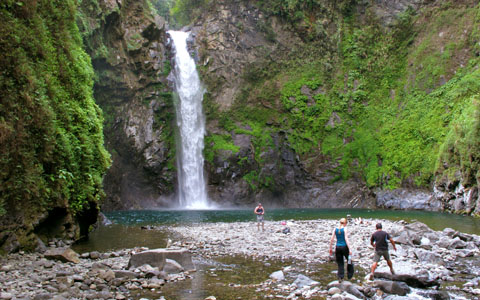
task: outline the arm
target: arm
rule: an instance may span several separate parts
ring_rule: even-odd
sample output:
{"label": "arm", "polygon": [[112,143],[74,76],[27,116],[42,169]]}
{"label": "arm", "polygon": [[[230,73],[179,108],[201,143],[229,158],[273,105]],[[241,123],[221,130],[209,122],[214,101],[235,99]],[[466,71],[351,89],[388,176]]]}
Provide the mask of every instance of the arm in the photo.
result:
{"label": "arm", "polygon": [[394,250],[396,251],[396,246],[394,241],[390,236],[389,240],[392,245]]}
{"label": "arm", "polygon": [[254,213],[257,214],[259,214],[257,212],[258,208],[257,206],[254,210]]}
{"label": "arm", "polygon": [[375,249],[375,241],[373,235],[372,235],[370,239],[370,243],[373,248]]}
{"label": "arm", "polygon": [[347,229],[345,227],[344,229],[345,235],[345,239],[347,246],[349,250],[349,254],[352,255],[352,249],[349,241]]}
{"label": "arm", "polygon": [[332,232],[332,233],[329,246],[329,253],[331,256],[332,252],[332,246],[335,236],[335,228]]}

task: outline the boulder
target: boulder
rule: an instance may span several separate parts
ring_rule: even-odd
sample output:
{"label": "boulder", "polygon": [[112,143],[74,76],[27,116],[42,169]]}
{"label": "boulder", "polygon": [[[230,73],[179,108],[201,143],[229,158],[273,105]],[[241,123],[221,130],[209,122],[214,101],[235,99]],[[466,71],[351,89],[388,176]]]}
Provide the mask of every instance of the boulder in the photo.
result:
{"label": "boulder", "polygon": [[13,294],[5,292],[1,292],[0,295],[0,299],[6,299],[8,300],[13,298]]}
{"label": "boulder", "polygon": [[78,263],[80,262],[78,254],[76,252],[69,248],[50,248],[44,254],[45,258],[49,259],[58,260],[63,262],[67,262]]}
{"label": "boulder", "polygon": [[462,249],[466,248],[467,244],[467,243],[462,240],[458,237],[455,237],[455,238],[451,240],[450,245],[449,244],[448,249]]}
{"label": "boulder", "polygon": [[414,252],[418,260],[421,262],[432,264],[444,265],[444,262],[442,257],[438,254],[434,252],[419,248],[418,248],[414,250]]}
{"label": "boulder", "polygon": [[180,273],[184,271],[184,269],[177,261],[170,259],[166,259],[165,262],[165,264],[162,270],[168,274],[173,274]]}
{"label": "boulder", "polygon": [[389,281],[380,280],[376,280],[373,285],[379,288],[384,292],[390,294],[395,294],[397,295],[404,296],[411,291],[407,284],[403,282]]}
{"label": "boulder", "polygon": [[395,243],[407,245],[413,245],[412,239],[411,239],[409,234],[407,231],[403,231],[398,235],[400,236],[395,237]]}
{"label": "boulder", "polygon": [[337,287],[333,287],[328,290],[328,294],[331,295],[339,294],[343,291]]}
{"label": "boulder", "polygon": [[319,284],[319,282],[315,281],[304,275],[300,274],[299,274],[294,282],[293,282],[297,287],[302,288],[305,286],[311,286]]}
{"label": "boulder", "polygon": [[348,281],[344,281],[340,283],[338,287],[342,290],[356,297],[356,298],[365,299],[365,298],[364,294],[360,291],[359,287],[355,285]]}
{"label": "boulder", "polygon": [[269,277],[274,280],[279,281],[281,281],[285,279],[285,278],[284,274],[282,270],[274,272],[269,276]]}
{"label": "boulder", "polygon": [[433,230],[425,224],[417,221],[410,224],[405,225],[405,229],[410,231],[417,232],[430,232]]}
{"label": "boulder", "polygon": [[166,259],[170,259],[175,261],[181,265],[185,271],[192,271],[196,269],[192,261],[190,252],[185,249],[161,249],[155,249],[133,254],[130,259],[128,264],[128,268],[137,267],[147,264],[153,267],[157,267],[161,271],[165,265]]}
{"label": "boulder", "polygon": [[439,286],[440,283],[428,277],[428,273],[426,274],[418,274],[420,275],[412,274],[403,274],[398,272],[393,275],[389,273],[385,272],[375,272],[375,278],[382,278],[394,281],[398,281],[405,282],[409,286],[419,288],[426,288],[434,286]]}

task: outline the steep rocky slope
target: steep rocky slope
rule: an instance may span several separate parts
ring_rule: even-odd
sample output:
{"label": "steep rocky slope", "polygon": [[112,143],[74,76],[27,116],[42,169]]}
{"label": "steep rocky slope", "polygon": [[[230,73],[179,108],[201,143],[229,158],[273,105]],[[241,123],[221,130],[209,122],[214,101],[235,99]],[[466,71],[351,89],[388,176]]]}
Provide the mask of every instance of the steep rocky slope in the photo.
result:
{"label": "steep rocky slope", "polygon": [[166,25],[164,19],[155,14],[148,1],[102,1],[90,0],[81,2],[80,11],[79,26],[83,33],[86,47],[92,58],[92,63],[97,75],[94,87],[95,98],[104,111],[106,121],[105,128],[106,146],[112,154],[113,163],[104,180],[106,196],[102,209],[106,210],[135,209],[169,205],[169,196],[174,193],[175,175],[174,167],[175,151],[173,123],[174,119],[171,96],[171,90],[168,86],[166,78],[170,70],[170,63],[166,50]]}
{"label": "steep rocky slope", "polygon": [[[278,65],[296,55],[302,55],[302,49],[295,49],[296,45],[308,47],[301,34],[292,26],[280,18],[269,16],[256,7],[253,2],[225,2],[219,1],[209,9],[207,14],[192,29],[198,49],[202,74],[209,91],[205,98],[209,133],[206,142],[207,169],[209,181],[209,195],[214,201],[225,204],[233,203],[243,205],[258,201],[266,202],[273,206],[302,207],[362,207],[372,205],[372,199],[360,180],[335,181],[335,175],[328,171],[336,164],[320,157],[311,158],[316,161],[305,162],[291,146],[288,140],[288,129],[278,124],[281,115],[274,116],[267,110],[278,110],[280,99],[267,95],[249,99],[250,95],[261,94],[263,89],[278,89],[282,84],[278,82],[272,82],[270,86],[258,87],[256,91],[248,95],[248,82],[260,79],[263,71],[268,71],[269,66]],[[316,45],[315,53],[333,60],[335,41],[333,36],[325,33],[322,43]],[[236,110],[249,110],[253,114],[265,114],[264,123],[250,123],[248,117],[242,120],[235,117]],[[323,20],[324,27],[335,33],[334,15]],[[311,98],[323,91],[306,87],[305,91]],[[226,124],[224,119],[231,117],[232,124]],[[229,143],[230,147],[221,148]]]}
{"label": "steep rocky slope", "polygon": [[205,99],[209,134],[207,138],[206,149],[210,195],[217,202],[247,203],[253,201],[269,201],[278,205],[331,207],[374,205],[397,208],[444,209],[472,213],[480,211],[478,192],[478,143],[465,141],[465,136],[478,137],[477,123],[479,85],[474,83],[477,77],[478,5],[473,1],[406,1],[315,1],[312,5],[294,0],[288,7],[280,1],[215,1],[205,6],[193,26],[201,73],[209,91]]}
{"label": "steep rocky slope", "polygon": [[[382,207],[428,209],[476,213],[480,211],[478,192],[478,121],[478,69],[479,13],[476,1],[424,0],[362,1],[282,1],[196,1],[181,0],[181,7],[196,6],[183,12],[191,30],[200,73],[208,91],[204,99],[208,133],[205,148],[206,169],[210,199],[221,204],[249,205],[255,201],[267,202],[271,205],[295,207]],[[102,207],[107,210],[174,205],[176,180],[172,99],[166,79],[170,69],[165,29],[167,25],[153,13],[146,1],[82,1],[81,28],[98,77],[95,83],[95,97],[105,111],[107,145],[113,156],[113,165],[105,179],[107,199]]]}

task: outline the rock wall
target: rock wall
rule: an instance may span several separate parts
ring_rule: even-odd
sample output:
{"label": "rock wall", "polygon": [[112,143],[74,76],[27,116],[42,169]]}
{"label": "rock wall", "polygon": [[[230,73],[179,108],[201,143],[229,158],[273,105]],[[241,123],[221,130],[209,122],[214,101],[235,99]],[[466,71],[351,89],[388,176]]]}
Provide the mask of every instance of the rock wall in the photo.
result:
{"label": "rock wall", "polygon": [[[362,181],[355,178],[345,182],[335,180],[335,175],[329,171],[336,165],[318,156],[315,160],[316,166],[312,167],[312,163],[305,164],[301,157],[290,147],[286,131],[272,132],[268,135],[273,143],[266,149],[256,150],[254,136],[247,134],[241,134],[223,129],[214,115],[207,115],[207,134],[221,134],[230,136],[234,145],[240,149],[236,153],[226,150],[219,152],[211,162],[206,163],[209,196],[213,201],[225,205],[250,205],[254,202],[268,203],[269,206],[290,207],[371,207],[375,204],[372,195],[365,187]],[[250,1],[217,1],[191,29],[195,40],[195,47],[198,54],[198,62],[203,79],[208,89],[208,98],[219,111],[229,111],[245,87],[246,74],[257,68],[261,73],[261,65],[277,64],[290,55],[294,46],[304,43],[302,34],[290,24],[276,17],[267,16]],[[319,51],[326,56],[331,56],[335,49],[336,15],[332,14],[323,21],[324,26],[333,34],[325,35]],[[241,105],[262,106],[277,110],[278,98],[272,107],[269,103],[245,103]],[[252,174],[265,180],[261,184],[249,182],[248,177]],[[253,130],[248,125],[236,124],[246,130]],[[305,92],[313,96],[316,91],[311,91],[305,86]],[[276,125],[266,123],[267,127]]]}
{"label": "rock wall", "polygon": [[[289,141],[289,128],[267,132],[272,145],[262,149],[257,148],[254,136],[226,128],[221,125],[217,112],[235,113],[236,105],[265,108],[282,112],[280,100],[256,98],[239,101],[246,92],[248,77],[255,78],[256,74],[297,54],[295,50],[315,40],[315,51],[329,62],[330,68],[327,72],[336,72],[332,68],[339,58],[338,48],[343,18],[337,1],[325,1],[321,12],[315,12],[308,18],[317,18],[313,34],[311,26],[302,21],[293,23],[279,17],[268,15],[254,1],[228,1],[220,0],[205,10],[202,16],[187,29],[192,31],[193,48],[202,78],[208,90],[204,102],[207,115],[208,136],[219,135],[227,136],[239,151],[221,150],[206,164],[209,197],[215,202],[224,205],[250,205],[254,202],[267,202],[271,206],[304,207],[378,207],[405,209],[452,210],[474,213],[480,210],[475,190],[466,193],[463,188],[443,188],[441,184],[436,185],[435,191],[404,188],[392,191],[371,191],[366,186],[364,178],[356,175],[345,181],[339,179],[338,164],[319,153],[298,155]],[[175,161],[174,121],[171,91],[166,80],[170,67],[165,22],[148,9],[144,1],[90,1],[82,1],[84,39],[98,76],[95,86],[95,97],[103,109],[106,120],[105,132],[108,150],[112,153],[113,163],[104,181],[107,198],[102,206],[105,210],[163,207],[174,204],[176,181]],[[438,5],[438,1],[424,0],[403,0],[356,1],[355,11],[362,23],[371,11],[382,26],[389,27],[398,15],[411,8],[419,13],[425,7]],[[313,90],[304,85],[302,92],[310,101],[321,93],[325,93],[324,87]],[[347,121],[334,112],[325,126],[335,127]],[[278,127],[278,120],[272,120],[263,125],[267,128]],[[235,123],[240,129],[253,130],[246,124]],[[351,137],[344,137],[344,144],[351,142]],[[254,182],[252,178],[262,178],[262,183]],[[270,88],[280,88],[280,83]]]}
{"label": "rock wall", "polygon": [[166,48],[166,25],[164,20],[152,11],[146,1],[92,1],[82,1],[81,8],[83,19],[79,20],[87,50],[91,56],[97,77],[94,88],[94,96],[104,112],[106,145],[112,156],[113,163],[104,180],[105,191],[107,196],[102,206],[103,210],[136,209],[170,205],[170,196],[174,193],[175,177],[174,165],[175,149],[173,133],[174,110],[172,105],[171,90],[168,86],[166,78],[170,70],[170,66]]}
{"label": "rock wall", "polygon": [[[269,202],[273,205],[292,207],[378,207],[400,209],[447,210],[470,213],[479,213],[478,194],[475,188],[464,189],[460,186],[447,188],[438,183],[434,189],[404,187],[397,189],[372,191],[367,188],[363,179],[355,176],[347,181],[340,181],[333,175],[337,164],[318,153],[311,155],[298,155],[292,148],[288,140],[288,130],[270,133],[273,145],[259,154],[251,135],[237,133],[221,126],[215,114],[207,115],[208,135],[230,135],[233,145],[239,148],[238,152],[226,150],[218,152],[213,161],[206,164],[209,181],[209,195],[216,202],[241,205],[256,201]],[[311,30],[302,20],[293,23],[281,18],[265,14],[253,1],[216,1],[192,27],[202,77],[208,88],[207,104],[220,111],[234,112],[239,105],[265,108],[282,111],[277,98],[263,101],[257,97],[258,102],[251,102],[252,96],[245,101],[241,94],[253,93],[246,90],[246,77],[251,76],[252,70],[263,72],[262,66],[282,63],[298,47],[304,46],[315,39],[320,50],[316,49],[319,54],[329,58],[330,65],[335,65],[339,55],[337,46],[341,37],[342,16],[337,3],[325,1],[322,13],[312,12],[307,18],[317,18],[316,26],[321,28],[312,39]],[[389,28],[399,16],[409,10],[414,10],[413,15],[421,15],[424,8],[434,11],[442,6],[442,1],[422,0],[403,0],[379,1],[357,1],[354,10],[359,22],[372,22],[372,16],[382,26]],[[265,178],[273,178],[272,182],[264,182],[262,187],[252,187],[246,178],[252,172]],[[301,93],[310,99],[325,91],[321,87],[316,91],[304,86]],[[334,112],[326,126],[344,122]],[[465,65],[462,60],[451,65],[455,68]],[[278,125],[273,121],[263,126],[270,128]],[[346,137],[343,144],[351,142],[351,137]],[[467,1],[462,1],[462,5],[474,5]],[[258,163],[258,154],[262,159],[262,164]],[[280,88],[281,82],[272,88]],[[354,82],[354,91],[359,83]],[[237,122],[238,127],[246,126]],[[420,17],[419,22],[425,21]]]}

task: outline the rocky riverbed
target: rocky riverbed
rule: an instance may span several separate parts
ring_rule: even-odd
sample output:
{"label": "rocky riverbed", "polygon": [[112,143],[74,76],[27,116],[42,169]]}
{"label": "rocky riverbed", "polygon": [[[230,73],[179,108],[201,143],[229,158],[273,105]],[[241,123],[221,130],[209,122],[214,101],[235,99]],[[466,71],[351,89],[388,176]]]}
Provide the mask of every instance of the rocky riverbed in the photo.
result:
{"label": "rocky riverbed", "polygon": [[[328,247],[332,230],[339,222],[331,220],[315,220],[311,221],[287,221],[285,226],[279,222],[266,221],[264,231],[258,231],[255,222],[217,223],[203,223],[190,225],[149,227],[145,230],[169,231],[172,239],[167,249],[150,250],[145,247],[100,253],[95,251],[78,255],[65,247],[51,247],[44,253],[16,253],[0,258],[0,299],[169,299],[224,299],[233,290],[243,292],[231,299],[319,299],[480,299],[480,237],[472,234],[465,234],[448,228],[442,231],[434,231],[419,222],[408,224],[402,221],[368,220],[349,222],[348,227],[356,271],[353,280],[340,282],[336,281],[335,264],[328,256]],[[369,244],[369,238],[377,222],[381,222],[397,243],[397,251],[390,251],[396,274],[391,276],[384,261],[380,262],[374,280],[366,279],[374,251]],[[186,298],[175,296],[175,290],[190,279],[195,280],[197,275],[220,289],[211,289],[196,298]],[[237,263],[220,263],[222,259],[236,256]],[[196,263],[203,266],[192,273],[191,254]],[[218,279],[227,272],[235,275]],[[281,231],[287,226],[291,231],[286,234]],[[168,259],[163,253],[176,254]],[[269,272],[257,277],[257,272]],[[250,277],[251,281],[239,277]],[[242,269],[249,268],[249,274]]]}
{"label": "rocky riverbed", "polygon": [[[351,282],[345,281],[341,283],[334,281],[336,274],[331,274],[331,282],[323,286],[319,282],[299,285],[284,279],[292,269],[287,266],[271,276],[273,282],[277,287],[278,292],[275,297],[284,297],[288,299],[297,299],[321,296],[333,299],[378,298],[380,294],[391,295],[389,299],[480,299],[480,262],[479,255],[480,237],[476,235],[466,234],[447,228],[442,231],[434,231],[420,221],[409,224],[403,221],[394,222],[385,220],[357,220],[349,223],[348,227],[354,260],[356,267],[356,274]],[[232,255],[243,255],[258,259],[275,259],[320,264],[335,263],[330,261],[328,250],[332,229],[339,224],[337,220],[316,220],[312,221],[288,221],[286,226],[278,222],[265,222],[265,231],[258,231],[254,222],[221,223],[205,223],[169,228],[182,237],[173,246],[187,248],[205,257]],[[368,274],[374,252],[369,242],[370,235],[374,232],[376,222],[382,222],[384,230],[390,233],[397,244],[397,251],[390,251],[396,273],[392,277],[384,261],[380,262],[373,282],[363,275]],[[286,234],[282,233],[283,227],[289,227],[290,232]]]}
{"label": "rocky riverbed", "polygon": [[[103,253],[95,252],[87,252],[79,256],[67,248],[69,252],[65,255],[49,255],[52,251],[57,252],[62,249],[49,249],[44,253],[25,253],[21,252],[4,257],[0,257],[0,299],[44,300],[85,299],[113,299],[117,300],[130,299],[141,299],[141,295],[146,291],[154,294],[164,285],[169,282],[175,282],[191,278],[190,271],[175,270],[176,265],[167,264],[160,270],[147,264],[140,266],[131,266],[132,257],[138,254],[148,252],[146,248],[139,248]],[[156,299],[164,299],[159,295]]]}

